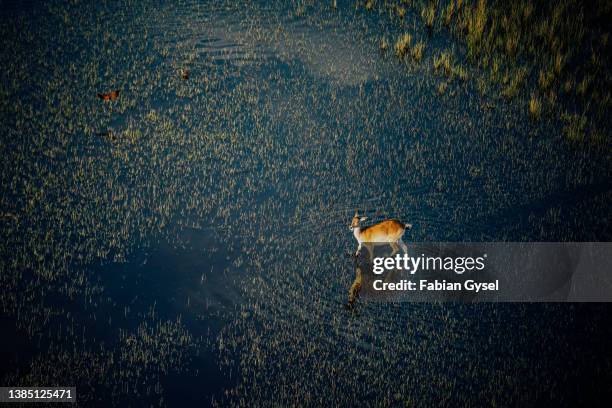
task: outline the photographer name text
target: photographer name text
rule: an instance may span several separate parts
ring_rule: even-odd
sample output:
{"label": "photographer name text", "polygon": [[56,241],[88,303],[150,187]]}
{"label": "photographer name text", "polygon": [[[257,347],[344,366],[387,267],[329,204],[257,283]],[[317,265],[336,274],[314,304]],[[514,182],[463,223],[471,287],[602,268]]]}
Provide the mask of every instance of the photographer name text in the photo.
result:
{"label": "photographer name text", "polygon": [[410,280],[404,279],[397,282],[386,282],[381,279],[373,281],[372,287],[377,291],[470,291],[474,292],[489,291],[499,291],[499,281],[487,282],[477,282],[473,280],[467,280],[463,282],[449,282],[445,280],[429,280],[425,279],[415,280]]}

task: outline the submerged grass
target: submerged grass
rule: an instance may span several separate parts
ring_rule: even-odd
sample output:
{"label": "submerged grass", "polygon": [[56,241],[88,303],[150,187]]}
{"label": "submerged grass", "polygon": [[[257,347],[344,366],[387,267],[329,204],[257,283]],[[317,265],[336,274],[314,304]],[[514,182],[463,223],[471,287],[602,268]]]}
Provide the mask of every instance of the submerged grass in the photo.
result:
{"label": "submerged grass", "polygon": [[530,100],[529,103],[529,112],[532,119],[536,119],[536,120],[540,118],[542,111],[542,104],[540,100],[536,95],[532,95]]}
{"label": "submerged grass", "polygon": [[568,114],[566,113],[561,116],[565,123],[564,134],[568,140],[575,142],[580,142],[584,141],[586,136],[585,131],[587,123],[587,119],[585,115],[572,114]]}
{"label": "submerged grass", "polygon": [[398,58],[402,58],[408,53],[411,44],[412,38],[411,34],[406,33],[401,36],[400,36],[396,42],[394,48],[395,54]]}
{"label": "submerged grass", "polygon": [[402,6],[398,6],[396,10],[397,10],[397,14],[399,18],[403,20],[405,18],[406,14],[406,8]]}
{"label": "submerged grass", "polygon": [[453,55],[450,51],[445,51],[440,53],[434,58],[433,62],[433,66],[435,71],[444,73],[449,79],[458,79],[464,81],[468,79],[467,69],[460,65],[455,63]]}
{"label": "submerged grass", "polygon": [[411,52],[411,55],[413,59],[417,62],[421,61],[423,57],[423,53],[425,48],[425,44],[423,42],[420,42],[416,43]]}
{"label": "submerged grass", "polygon": [[435,70],[443,69],[448,76],[452,70],[452,54],[448,51],[439,53],[434,59],[433,64]]}
{"label": "submerged grass", "polygon": [[426,27],[429,35],[431,36],[433,29],[435,19],[436,15],[436,2],[431,1],[424,5],[421,12],[421,16]]}

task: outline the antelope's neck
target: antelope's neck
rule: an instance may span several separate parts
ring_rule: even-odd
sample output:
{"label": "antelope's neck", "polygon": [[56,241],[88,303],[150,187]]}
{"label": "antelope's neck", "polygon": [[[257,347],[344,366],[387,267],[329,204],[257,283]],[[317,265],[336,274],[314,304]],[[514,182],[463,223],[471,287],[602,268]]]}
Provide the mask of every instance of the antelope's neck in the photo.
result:
{"label": "antelope's neck", "polygon": [[353,227],[353,232],[355,237],[359,242],[360,240],[360,236],[361,230],[359,226],[354,228]]}

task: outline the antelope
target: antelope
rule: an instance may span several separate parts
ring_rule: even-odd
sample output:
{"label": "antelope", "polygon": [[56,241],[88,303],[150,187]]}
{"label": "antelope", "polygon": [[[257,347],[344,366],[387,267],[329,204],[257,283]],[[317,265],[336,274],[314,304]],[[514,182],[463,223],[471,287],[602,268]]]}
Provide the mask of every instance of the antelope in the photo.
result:
{"label": "antelope", "polygon": [[360,227],[360,222],[365,221],[368,217],[359,217],[357,211],[354,216],[350,227],[358,243],[358,247],[354,256],[359,256],[363,243],[367,243],[368,251],[371,259],[373,256],[373,250],[375,245],[388,244],[393,248],[393,254],[398,253],[398,245],[407,254],[407,245],[402,241],[402,237],[405,231],[412,228],[412,224],[406,224],[394,219],[388,219],[364,228]]}
{"label": "antelope", "polygon": [[104,101],[112,101],[116,100],[119,96],[120,91],[118,90],[114,90],[108,93],[99,93],[97,94],[98,98]]}

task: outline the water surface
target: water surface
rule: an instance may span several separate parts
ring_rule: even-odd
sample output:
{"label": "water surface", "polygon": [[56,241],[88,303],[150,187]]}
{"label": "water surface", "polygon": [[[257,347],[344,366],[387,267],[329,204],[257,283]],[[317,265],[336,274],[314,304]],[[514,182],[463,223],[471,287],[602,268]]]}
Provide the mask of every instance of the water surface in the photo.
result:
{"label": "water surface", "polygon": [[[530,121],[521,99],[507,103],[493,90],[482,96],[473,81],[451,83],[444,96],[436,92],[442,79],[431,70],[434,50],[461,46],[440,32],[430,39],[411,14],[402,28],[390,23],[384,11],[366,12],[342,1],[336,11],[326,4],[271,2],[238,3],[189,1],[172,3],[143,2],[10,5],[2,13],[2,54],[2,152],[3,220],[3,307],[13,338],[30,338],[19,361],[5,370],[6,383],[47,385],[68,379],[83,388],[84,399],[99,401],[106,394],[116,404],[146,400],[155,404],[203,403],[349,405],[356,401],[392,405],[404,400],[421,405],[517,405],[540,399],[578,402],[584,394],[598,393],[610,374],[608,309],[600,305],[559,305],[359,304],[353,313],[342,308],[355,272],[349,254],[357,246],[347,226],[355,210],[377,220],[391,216],[415,224],[406,241],[593,241],[610,239],[610,156],[599,148],[566,142],[555,120]],[[404,63],[378,48],[382,36],[391,39],[407,30],[428,43],[421,64]],[[120,99],[104,104],[95,94],[120,89]]]}

